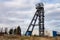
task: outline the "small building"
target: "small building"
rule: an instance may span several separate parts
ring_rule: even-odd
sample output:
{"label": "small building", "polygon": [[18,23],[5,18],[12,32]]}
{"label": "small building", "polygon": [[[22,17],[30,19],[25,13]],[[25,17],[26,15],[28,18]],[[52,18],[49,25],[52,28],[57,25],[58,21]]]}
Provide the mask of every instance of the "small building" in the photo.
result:
{"label": "small building", "polygon": [[55,31],[49,30],[45,30],[45,36],[54,37],[58,36],[57,35],[57,32]]}
{"label": "small building", "polygon": [[53,35],[51,30],[45,30],[45,36],[49,36],[52,37]]}

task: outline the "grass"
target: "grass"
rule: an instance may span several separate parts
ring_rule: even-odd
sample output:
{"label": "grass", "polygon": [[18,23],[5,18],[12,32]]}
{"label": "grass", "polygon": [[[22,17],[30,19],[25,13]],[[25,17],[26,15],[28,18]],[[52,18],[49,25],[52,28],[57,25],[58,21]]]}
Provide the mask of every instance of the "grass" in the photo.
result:
{"label": "grass", "polygon": [[60,37],[43,37],[31,36],[25,36],[13,35],[3,35],[5,36],[0,36],[0,40],[60,40]]}

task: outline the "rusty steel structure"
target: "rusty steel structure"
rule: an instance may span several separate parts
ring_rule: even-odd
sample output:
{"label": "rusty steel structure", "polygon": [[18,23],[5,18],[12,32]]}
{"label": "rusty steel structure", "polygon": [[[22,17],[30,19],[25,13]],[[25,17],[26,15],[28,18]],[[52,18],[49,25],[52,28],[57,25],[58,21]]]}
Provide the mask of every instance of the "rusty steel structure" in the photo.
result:
{"label": "rusty steel structure", "polygon": [[[38,3],[38,4],[36,4],[36,9],[38,10],[35,13],[33,17],[33,18],[26,32],[25,35],[28,35],[31,36],[34,28],[34,27],[38,26],[39,27],[39,36],[44,36],[44,4],[43,3]],[[38,19],[38,24],[35,23],[37,22]],[[31,28],[31,31],[30,28]],[[32,28],[31,27],[32,27]]]}

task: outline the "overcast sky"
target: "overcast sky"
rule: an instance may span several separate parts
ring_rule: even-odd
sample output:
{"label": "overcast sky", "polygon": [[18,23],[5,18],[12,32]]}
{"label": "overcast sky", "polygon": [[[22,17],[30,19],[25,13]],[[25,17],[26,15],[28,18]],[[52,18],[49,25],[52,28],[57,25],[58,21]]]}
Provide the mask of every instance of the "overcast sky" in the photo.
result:
{"label": "overcast sky", "polygon": [[14,28],[19,25],[20,25],[23,31],[26,31],[28,27],[28,25],[29,25],[32,18],[35,13],[36,9],[35,8],[35,4],[40,3],[38,2],[43,2],[44,3],[45,15],[45,29],[48,30],[53,30],[60,31],[60,0],[0,0],[0,26],[3,27]]}

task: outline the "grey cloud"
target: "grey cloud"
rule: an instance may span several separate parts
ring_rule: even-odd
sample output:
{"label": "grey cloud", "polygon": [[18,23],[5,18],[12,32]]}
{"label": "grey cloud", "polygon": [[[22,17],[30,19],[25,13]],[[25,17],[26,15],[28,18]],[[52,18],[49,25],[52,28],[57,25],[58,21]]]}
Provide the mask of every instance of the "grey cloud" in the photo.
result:
{"label": "grey cloud", "polygon": [[32,10],[32,7],[6,7],[5,6],[4,11],[28,11]]}
{"label": "grey cloud", "polygon": [[13,0],[0,0],[0,2],[11,1]]}
{"label": "grey cloud", "polygon": [[45,19],[46,17],[46,20],[60,20],[60,10],[59,12],[55,11],[52,12],[47,15],[46,15]]}
{"label": "grey cloud", "polygon": [[[56,2],[56,6],[55,4],[51,4],[54,6],[50,6],[48,4],[49,7],[48,8],[46,7],[48,9],[45,9],[45,28],[48,29],[52,30],[59,31],[60,25],[60,8],[58,7],[60,7]],[[49,11],[49,12],[48,13],[48,11]]]}
{"label": "grey cloud", "polygon": [[[3,5],[1,5],[1,7],[0,7],[1,9],[0,9],[0,24],[7,24],[7,25],[12,25],[13,26],[13,25],[21,25],[21,27],[24,30],[29,27],[28,26],[32,18],[34,13],[33,12],[32,13],[29,13],[28,11],[31,11],[31,10],[33,11],[36,11],[31,9],[34,9],[34,7],[12,7],[12,6],[11,7],[5,6],[4,4]],[[51,13],[45,14],[45,20],[47,23],[45,25],[47,25],[47,27],[46,28],[53,29],[54,27],[58,29],[57,27],[59,27],[60,26],[59,24],[60,24],[60,22],[55,22],[55,21],[60,20],[60,11],[57,11],[58,10],[54,11],[55,10],[55,8],[52,7],[52,8],[48,9],[48,11],[53,11],[53,12],[50,12]],[[18,13],[19,10],[21,13]],[[28,2],[26,2],[26,5]],[[52,20],[55,20],[54,22]],[[27,11],[27,13],[25,13]],[[48,12],[46,11],[46,13]],[[22,12],[24,12],[23,14]],[[14,18],[16,18],[15,20]],[[30,3],[28,5],[30,4]],[[58,9],[56,8],[56,9]],[[3,17],[5,17],[3,18]],[[32,5],[31,6],[32,6]],[[59,8],[59,7],[58,7]],[[21,20],[22,19],[22,20]]]}

